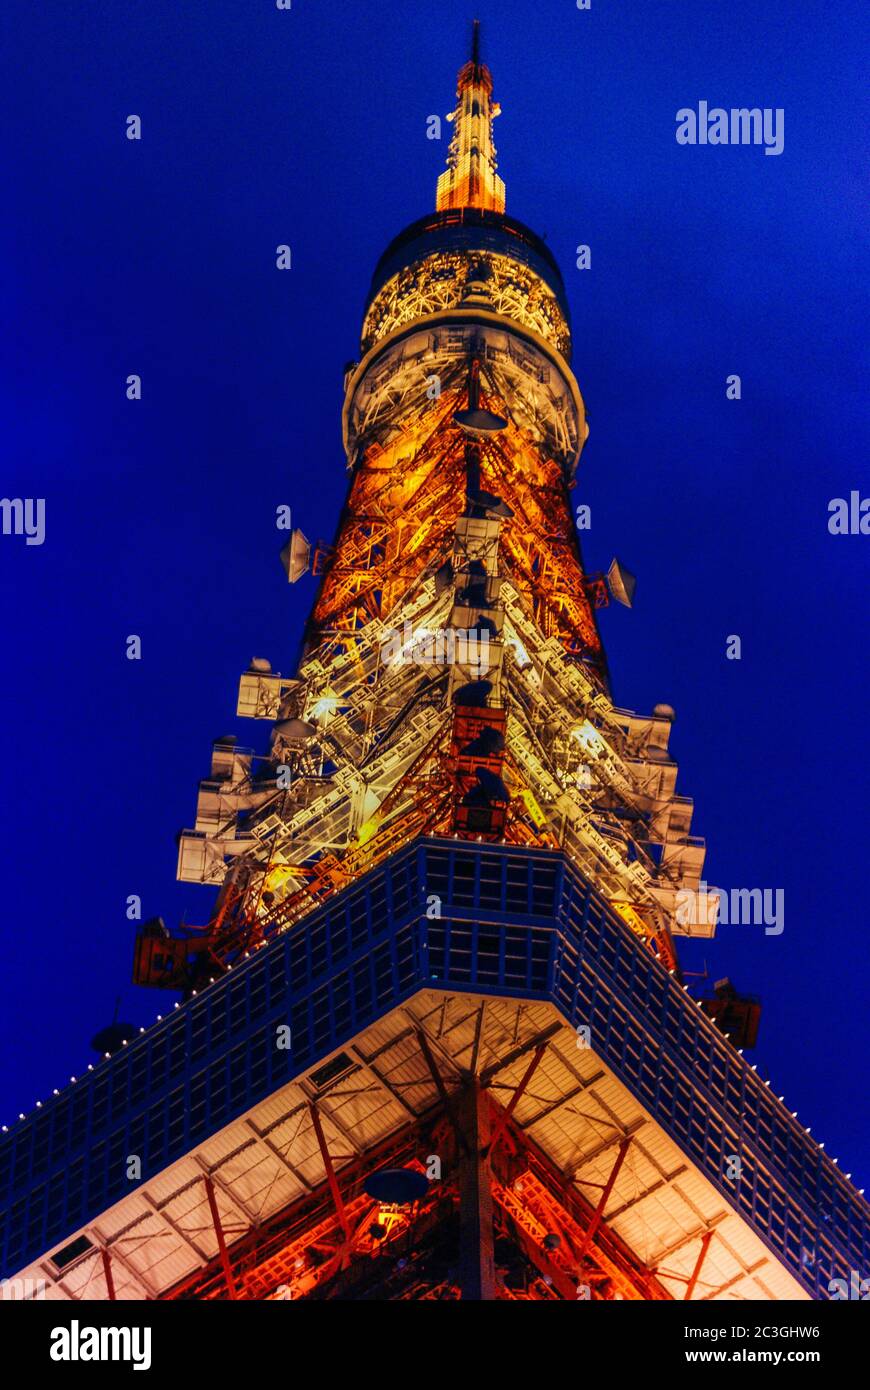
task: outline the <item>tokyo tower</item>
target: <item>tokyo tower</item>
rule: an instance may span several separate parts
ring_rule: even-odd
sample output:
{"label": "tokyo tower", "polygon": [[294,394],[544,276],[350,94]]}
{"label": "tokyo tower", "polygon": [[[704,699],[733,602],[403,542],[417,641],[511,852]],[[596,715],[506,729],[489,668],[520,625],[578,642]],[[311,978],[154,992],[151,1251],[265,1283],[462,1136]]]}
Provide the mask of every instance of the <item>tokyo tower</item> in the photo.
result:
{"label": "tokyo tower", "polygon": [[475,27],[471,56],[459,73],[447,164],[437,183],[435,210],[400,232],[377,262],[362,321],[359,360],[346,370],[342,421],[350,484],[333,543],[312,547],[297,529],[283,557],[292,580],[311,568],[319,581],[297,671],[285,677],[260,658],[241,676],[237,715],[263,722],[265,752],[218,741],[192,827],[179,837],[178,877],[219,888],[208,926],[171,933],[156,919],[138,933],[135,980],[180,992],[181,1002],[150,1028],[110,1039],[101,1062],[0,1138],[9,1198],[3,1241],[5,1275],[48,1280],[51,1297],[95,1299],[581,1300],[817,1299],[867,1265],[868,1209],[861,1196],[749,1064],[759,1010],[724,981],[710,1000],[692,998],[681,976],[674,939],[714,934],[717,902],[703,891],[704,842],[691,833],[692,801],[677,792],[669,705],[638,715],[614,705],[596,614],[611,598],[630,603],[634,580],[616,561],[606,578],[585,573],[569,491],[590,429],[573,368],[564,280],[545,242],[507,214],[492,132],[498,109]]}

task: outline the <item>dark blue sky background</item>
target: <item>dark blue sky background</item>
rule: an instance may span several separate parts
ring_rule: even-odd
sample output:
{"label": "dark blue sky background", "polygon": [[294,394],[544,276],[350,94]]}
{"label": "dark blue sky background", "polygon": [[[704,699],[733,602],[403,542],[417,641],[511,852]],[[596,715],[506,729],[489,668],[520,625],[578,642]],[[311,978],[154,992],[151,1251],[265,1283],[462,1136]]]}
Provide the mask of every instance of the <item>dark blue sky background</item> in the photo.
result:
{"label": "dark blue sky background", "polygon": [[[6,215],[0,228],[5,307],[2,349],[3,495],[46,497],[47,538],[41,549],[0,536],[3,615],[3,957],[0,975],[0,1121],[30,1107],[89,1061],[88,1040],[122,995],[122,1016],[147,1024],[169,1000],[129,985],[133,931],[124,911],[127,894],[141,894],[145,915],[206,920],[214,890],[176,885],[174,831],[193,822],[197,779],[208,775],[210,740],[230,730],[262,747],[267,727],[234,721],[237,677],[254,653],[291,670],[314,581],[285,584],[274,508],[287,502],[308,536],[331,538],[346,482],[340,436],[342,366],[356,356],[363,299],[377,255],[400,228],[431,209],[447,143],[426,140],[426,116],[452,109],[456,70],[466,54],[471,3],[294,1],[289,13],[264,0],[150,0],[149,4],[42,1],[3,8]],[[617,704],[637,709],[673,702],[680,791],[696,798],[695,831],[708,837],[708,880],[722,886],[785,889],[785,933],[730,926],[682,958],[764,998],[758,1067],[860,1185],[868,1181],[866,578],[870,538],[827,534],[828,499],[869,490],[865,404],[866,246],[863,229],[862,3],[780,0],[595,1],[587,13],[568,0],[478,0],[485,55],[504,111],[495,128],[509,211],[545,235],[564,270],[574,321],[574,363],[592,425],[574,500],[593,507],[584,548],[589,569],[605,568],[614,551],[640,576],[636,609],[602,615]],[[699,102],[785,108],[785,152],[676,145],[674,113]],[[125,400],[127,374],[142,374],[144,400]],[[275,270],[275,246],[292,245],[293,271]],[[143,661],[125,660],[127,634],[142,635]],[[592,270],[574,269],[574,247],[592,245]],[[726,375],[742,376],[743,400],[725,400]],[[128,113],[142,116],[142,142],[124,138]],[[725,660],[727,635],[742,636],[743,660]]]}

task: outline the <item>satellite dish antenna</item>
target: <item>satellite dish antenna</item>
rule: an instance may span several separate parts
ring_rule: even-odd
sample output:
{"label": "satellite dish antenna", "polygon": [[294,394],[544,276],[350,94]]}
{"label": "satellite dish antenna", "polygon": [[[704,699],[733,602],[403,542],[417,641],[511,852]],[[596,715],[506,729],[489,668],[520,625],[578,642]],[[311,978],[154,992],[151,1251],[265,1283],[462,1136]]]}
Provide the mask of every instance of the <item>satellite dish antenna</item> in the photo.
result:
{"label": "satellite dish antenna", "polygon": [[479,262],[471,267],[468,272],[466,278],[466,287],[476,287],[485,286],[492,277],[492,272],[489,266],[484,262]]}
{"label": "satellite dish antenna", "polygon": [[294,528],[291,533],[289,541],[280,553],[280,558],[290,583],[295,583],[309,568],[310,563],[311,547],[310,543],[300,529]]}
{"label": "satellite dish antenna", "polygon": [[406,1205],[421,1199],[429,1191],[429,1181],[425,1174],[414,1169],[402,1168],[382,1169],[371,1174],[364,1182],[364,1189],[367,1195],[379,1201],[393,1205]]}
{"label": "satellite dish antenna", "polygon": [[462,605],[470,607],[482,608],[490,606],[487,598],[485,581],[477,581],[469,584],[457,593],[457,602]]}
{"label": "satellite dish antenna", "polygon": [[475,438],[487,437],[506,428],[508,422],[503,417],[482,409],[473,409],[456,412],[453,417],[454,422],[463,429],[465,433]]}
{"label": "satellite dish antenna", "polygon": [[509,519],[514,515],[513,510],[500,498],[486,491],[479,490],[469,493],[469,501],[473,506],[482,508],[494,516]]}
{"label": "satellite dish antenna", "polygon": [[489,303],[488,282],[491,277],[491,270],[484,262],[471,267],[467,275],[463,299],[467,301]]}
{"label": "satellite dish antenna", "polygon": [[485,680],[480,680],[467,683],[455,690],[453,696],[453,704],[475,707],[485,707],[487,698],[492,693],[492,683]]}
{"label": "satellite dish antenna", "polygon": [[453,582],[454,576],[454,571],[452,563],[448,558],[439,568],[434,574],[436,595],[440,595],[447,591]]}
{"label": "satellite dish antenna", "polygon": [[477,777],[479,786],[472,791],[471,796],[480,791],[487,803],[509,803],[510,795],[502,779],[495,773],[484,766],[476,766],[474,770]]}
{"label": "satellite dish antenna", "polygon": [[491,758],[498,755],[504,751],[504,736],[501,730],[491,726],[484,726],[473,740],[459,750],[459,757]]}
{"label": "satellite dish antenna", "polygon": [[132,1024],[121,1022],[114,1022],[98,1032],[91,1041],[91,1048],[100,1055],[112,1054],[117,1051],[125,1044],[138,1035],[138,1028]]}
{"label": "satellite dish antenna", "polygon": [[102,1056],[113,1053],[137,1036],[138,1030],[136,1026],[132,1024],[118,1021],[118,1016],[120,1005],[120,997],[117,998],[112,1023],[98,1032],[91,1041],[91,1048]]}
{"label": "satellite dish antenna", "polygon": [[616,601],[629,608],[633,607],[633,600],[637,581],[635,576],[621,564],[618,559],[614,557],[607,572],[607,582],[611,595]]}
{"label": "satellite dish antenna", "polygon": [[315,726],[298,718],[291,718],[277,722],[274,726],[274,734],[286,742],[302,742],[315,736],[317,731]]}

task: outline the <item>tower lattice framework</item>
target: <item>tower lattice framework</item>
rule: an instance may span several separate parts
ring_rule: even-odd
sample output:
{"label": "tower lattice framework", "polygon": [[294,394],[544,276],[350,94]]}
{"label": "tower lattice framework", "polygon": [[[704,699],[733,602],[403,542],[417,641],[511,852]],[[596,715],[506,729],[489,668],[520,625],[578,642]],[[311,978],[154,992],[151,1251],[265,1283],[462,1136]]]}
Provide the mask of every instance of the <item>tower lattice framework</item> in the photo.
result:
{"label": "tower lattice framework", "polygon": [[673,968],[676,894],[699,887],[704,844],[690,835],[691,801],[675,793],[676,768],[666,754],[672,713],[666,705],[644,718],[613,706],[595,610],[608,601],[603,578],[585,575],[569,495],[588,430],[583,401],[569,364],[570,332],[562,277],[542,241],[503,214],[504,186],[494,171],[492,76],[476,55],[460,71],[448,168],[439,180],[436,214],[410,226],[387,250],[375,273],[363,323],[361,360],[347,370],[343,422],[351,484],[333,546],[318,549],[320,582],[297,675],[286,680],[258,661],[242,676],[238,713],[273,722],[268,760],[226,743],[215,745],[211,778],[201,785],[196,827],[180,839],[179,877],[222,886],[209,927],[182,943],[142,944],[141,980],[193,987],[293,924],[316,905],[419,835],[436,834],[566,850],[668,968]]}
{"label": "tower lattice framework", "polygon": [[[667,705],[640,716],[613,705],[597,619],[609,586],[584,570],[569,494],[589,428],[572,366],[566,290],[552,255],[534,232],[508,216],[493,143],[493,78],[480,60],[476,27],[471,58],[460,70],[447,168],[438,181],[435,211],[401,232],[377,263],[363,318],[359,360],[346,370],[343,423],[350,486],[333,543],[315,548],[317,587],[298,670],[286,678],[259,658],[242,674],[237,712],[269,729],[262,753],[219,739],[198,798],[196,825],[179,836],[178,877],[218,888],[210,921],[171,935],[158,919],[138,932],[134,979],[182,992],[176,1006],[0,1136],[0,1177],[10,1190],[0,1231],[3,1272],[48,1282],[53,1299],[657,1300],[827,1298],[870,1258],[870,1219],[862,1196],[743,1056],[757,1025],[757,1006],[720,981],[715,1000],[695,1000],[680,977],[674,938],[714,934],[716,897],[702,891],[703,842],[690,834],[692,803],[677,793]],[[291,579],[305,571],[311,548],[295,531],[285,556]],[[609,589],[627,597],[625,572],[616,568]]]}
{"label": "tower lattice framework", "polygon": [[[691,802],[675,793],[676,768],[666,752],[672,713],[665,705],[646,718],[614,707],[595,613],[609,600],[603,579],[585,574],[569,494],[589,431],[582,397],[570,366],[571,339],[564,285],[552,256],[531,230],[504,216],[504,185],[496,172],[491,73],[479,60],[475,27],[474,53],[459,75],[448,166],[438,181],[436,213],[412,225],[388,248],[376,270],[361,329],[361,359],[346,370],[343,428],[351,484],[333,545],[318,549],[319,588],[306,629],[303,660],[290,680],[257,660],[241,679],[238,713],[273,722],[267,760],[227,743],[214,745],[212,777],[201,785],[196,828],[180,837],[179,877],[221,884],[215,913],[206,930],[172,942],[146,931],[140,943],[140,980],[193,990],[244,959],[422,836],[565,851],[664,968],[679,974],[673,943],[677,894],[699,888],[704,844],[689,834]],[[233,1277],[246,1296],[268,1295],[277,1277],[293,1278],[297,1296],[374,1296],[384,1279],[381,1241],[437,1247],[441,1226],[469,1201],[460,1178],[466,1152],[486,1130],[486,1242],[473,1222],[472,1297],[481,1297],[480,1261],[498,1239],[533,1255],[535,1296],[574,1297],[581,1274],[594,1297],[665,1298],[671,1294],[603,1224],[597,1201],[565,1184],[474,1073],[436,1121],[410,1126],[385,1146],[384,1157],[418,1166],[422,1129],[453,1172],[423,1216],[395,1206],[371,1226],[372,1206],[364,1191],[336,1208],[334,1177],[292,1241],[283,1212],[268,1240],[258,1236]],[[439,1298],[461,1293],[455,1278],[406,1277],[395,1270],[379,1296]],[[224,1296],[226,1269],[207,1282],[195,1276],[173,1296]],[[430,1074],[443,1083],[424,1028],[416,1031]],[[329,1175],[331,1158],[313,1106],[312,1124]],[[540,1244],[552,1230],[565,1236],[559,1253]],[[327,1255],[312,1264],[305,1256],[318,1241]],[[547,1044],[532,1052],[525,1087]],[[615,1180],[628,1142],[616,1154]]]}

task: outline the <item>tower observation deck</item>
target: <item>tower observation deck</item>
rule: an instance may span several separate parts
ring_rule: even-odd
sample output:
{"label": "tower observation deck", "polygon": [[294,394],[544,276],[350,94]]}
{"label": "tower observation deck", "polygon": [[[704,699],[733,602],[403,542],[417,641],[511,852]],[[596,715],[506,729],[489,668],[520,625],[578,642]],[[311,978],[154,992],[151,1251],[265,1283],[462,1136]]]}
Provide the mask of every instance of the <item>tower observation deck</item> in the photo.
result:
{"label": "tower observation deck", "polygon": [[178,877],[219,888],[208,926],[169,934],[159,921],[143,927],[136,945],[136,982],[181,992],[180,1005],[0,1137],[4,1275],[45,1278],[55,1298],[611,1300],[826,1299],[831,1281],[868,1267],[868,1205],[744,1059],[741,1024],[687,994],[676,954],[680,935],[713,935],[717,905],[703,893],[704,841],[691,834],[692,801],[677,792],[669,706],[638,715],[613,704],[597,618],[608,588],[584,570],[569,493],[590,430],[571,362],[571,329],[564,283],[551,252],[531,230],[507,215],[493,138],[493,82],[475,32],[472,56],[459,73],[447,167],[438,180],[435,211],[411,224],[380,257],[365,304],[358,361],[346,370],[342,421],[350,485],[333,544],[317,551],[318,584],[298,669],[286,678],[260,658],[242,675],[237,713],[269,729],[265,754],[221,740],[199,793],[195,825],[179,837]]}

